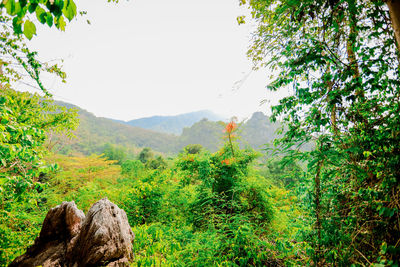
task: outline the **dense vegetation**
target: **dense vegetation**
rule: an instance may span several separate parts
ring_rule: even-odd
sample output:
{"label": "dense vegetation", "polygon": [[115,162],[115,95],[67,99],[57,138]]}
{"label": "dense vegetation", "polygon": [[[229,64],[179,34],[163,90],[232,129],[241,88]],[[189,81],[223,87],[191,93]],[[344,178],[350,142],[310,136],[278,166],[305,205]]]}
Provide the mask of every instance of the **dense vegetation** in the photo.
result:
{"label": "dense vegetation", "polygon": [[[292,87],[292,93],[273,108],[273,120],[282,119],[285,123],[285,130],[267,155],[238,144],[240,134],[248,134],[232,121],[226,125],[220,144],[214,143],[211,152],[199,144],[193,145],[186,128],[182,135],[182,145],[188,145],[173,157],[168,158],[148,148],[123,149],[124,139],[118,146],[109,139],[104,143],[101,151],[91,151],[93,144],[87,143],[87,153],[104,152],[102,156],[74,157],[50,153],[60,143],[55,139],[71,136],[77,125],[76,111],[55,105],[40,79],[41,71],[51,72],[64,79],[65,75],[58,67],[40,63],[24,42],[24,37],[31,39],[36,32],[35,24],[28,19],[28,12],[37,15],[38,22],[62,29],[66,26],[64,17],[69,20],[77,16],[74,1],[21,1],[7,0],[0,4],[2,28],[1,37],[1,67],[0,122],[0,265],[6,265],[33,242],[48,209],[64,200],[74,200],[85,212],[93,202],[105,196],[125,210],[136,237],[134,245],[135,265],[142,266],[162,265],[179,266],[269,266],[290,265],[341,266],[398,266],[400,255],[399,173],[400,151],[400,58],[399,54],[400,30],[400,1],[276,1],[254,0],[247,3],[258,26],[249,54],[258,67],[269,67],[275,71],[275,79],[267,86],[271,90]],[[16,65],[22,67],[45,94],[41,96],[11,90],[12,81],[22,78]],[[221,133],[222,127],[207,121],[202,121],[193,128],[199,127],[198,138],[207,129]],[[315,148],[304,150],[299,148],[310,142],[315,142]]]}
{"label": "dense vegetation", "polygon": [[[62,201],[74,200],[81,209],[87,211],[94,202],[103,197],[107,197],[126,211],[131,225],[136,235],[134,247],[136,255],[135,264],[148,266],[158,264],[183,265],[211,265],[236,263],[240,265],[253,264],[257,265],[298,261],[294,251],[306,249],[307,243],[293,244],[284,240],[292,240],[300,228],[304,230],[306,226],[301,218],[302,212],[295,207],[296,197],[283,187],[280,177],[292,174],[292,169],[274,169],[257,160],[258,154],[251,150],[241,150],[236,143],[227,141],[218,152],[212,153],[198,146],[190,146],[175,158],[167,161],[144,148],[136,159],[123,160],[117,165],[118,161],[110,161],[98,156],[84,157],[71,157],[49,154],[46,159],[51,168],[41,173],[35,187],[29,188],[2,207],[3,212],[0,217],[0,226],[2,237],[0,263],[5,264],[23,252],[40,230],[41,223],[48,210]],[[9,195],[2,194],[3,199],[8,199]],[[283,249],[276,249],[277,243]],[[291,223],[297,217],[297,222]]]}
{"label": "dense vegetation", "polygon": [[273,107],[274,118],[283,117],[289,129],[282,141],[284,145],[303,142],[312,139],[316,140],[316,149],[306,155],[297,151],[289,151],[288,160],[309,156],[308,172],[313,176],[309,189],[313,192],[314,205],[312,205],[314,233],[309,239],[314,250],[313,259],[316,265],[334,264],[345,265],[351,264],[368,265],[376,262],[388,265],[397,264],[400,257],[400,219],[399,209],[400,175],[398,167],[400,160],[399,140],[400,134],[400,49],[400,1],[357,1],[353,0],[339,1],[268,1],[256,0],[249,3],[253,15],[259,24],[249,55],[257,66],[267,66],[276,70],[278,74],[268,87],[271,91],[290,87],[293,94],[281,100],[279,105]]}

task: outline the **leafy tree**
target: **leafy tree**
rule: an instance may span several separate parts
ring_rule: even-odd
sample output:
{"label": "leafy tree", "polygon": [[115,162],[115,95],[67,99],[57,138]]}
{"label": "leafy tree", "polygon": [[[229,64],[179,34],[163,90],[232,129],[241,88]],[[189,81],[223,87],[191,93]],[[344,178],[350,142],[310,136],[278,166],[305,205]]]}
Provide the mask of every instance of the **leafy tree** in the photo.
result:
{"label": "leafy tree", "polygon": [[118,162],[118,164],[122,164],[122,162],[126,159],[127,155],[126,150],[122,147],[110,144],[111,143],[107,143],[104,147],[103,153],[106,158],[110,160],[114,160]]}
{"label": "leafy tree", "polygon": [[0,93],[0,152],[1,164],[0,166],[2,181],[8,184],[16,194],[20,194],[27,188],[31,186],[32,179],[38,175],[38,168],[43,164],[42,159],[46,151],[44,144],[46,140],[48,131],[64,131],[70,135],[77,125],[76,114],[72,111],[52,104],[51,100],[27,93],[18,92],[11,89],[4,88]]}
{"label": "leafy tree", "polygon": [[135,177],[139,176],[143,172],[144,168],[144,166],[142,162],[138,160],[127,160],[123,162],[121,166],[121,174],[125,175],[129,175]]}
{"label": "leafy tree", "polygon": [[250,265],[259,266],[271,264],[276,264],[275,257],[263,249],[267,244],[259,238],[264,235],[264,229],[268,229],[274,216],[274,212],[268,191],[269,186],[266,179],[251,173],[250,163],[258,156],[254,151],[238,149],[238,144],[233,141],[233,133],[236,128],[236,124],[232,122],[227,124],[225,129],[227,140],[225,144],[218,152],[211,154],[205,151],[197,154],[181,154],[176,166],[184,173],[182,186],[196,185],[196,197],[190,206],[189,220],[196,231],[205,231],[216,228],[221,240],[216,241],[220,246],[214,254],[218,261],[241,266]]}
{"label": "leafy tree", "polygon": [[282,185],[286,188],[295,189],[298,185],[303,175],[303,171],[300,166],[296,162],[292,161],[283,160],[279,158],[272,158],[267,160],[262,165],[262,174],[267,178],[273,181],[278,185]]}
{"label": "leafy tree", "polygon": [[269,222],[273,212],[268,208],[268,202],[264,197],[261,188],[252,188],[252,185],[246,180],[249,175],[249,164],[256,158],[257,154],[251,151],[238,149],[237,144],[233,143],[232,136],[236,125],[232,122],[227,124],[226,129],[228,140],[222,149],[212,155],[207,153],[203,154],[184,154],[178,163],[180,169],[187,172],[191,179],[187,180],[186,183],[202,181],[199,187],[198,198],[192,208],[194,224],[201,228],[207,226],[213,219],[214,213],[231,214],[250,212],[258,213],[251,219]]}
{"label": "leafy tree", "polygon": [[190,144],[192,145],[188,145],[184,148],[184,152],[190,154],[196,154],[200,153],[200,152],[203,148],[203,146],[199,144]]}
{"label": "leafy tree", "polygon": [[58,132],[62,131],[70,135],[77,125],[76,112],[55,105],[48,97],[41,97],[37,94],[33,95],[27,93],[17,92],[8,88],[3,88],[0,92],[0,235],[2,236],[0,244],[0,265],[6,265],[13,255],[24,248],[29,238],[33,238],[38,229],[31,227],[32,224],[41,224],[40,218],[35,217],[30,221],[26,219],[39,208],[43,201],[40,194],[47,185],[43,174],[47,173],[52,170],[56,170],[57,166],[45,164],[43,158],[48,152],[45,146],[48,131]]}
{"label": "leafy tree", "polygon": [[138,159],[143,163],[145,164],[151,160],[154,156],[154,154],[151,150],[150,148],[143,148],[139,155]]}
{"label": "leafy tree", "polygon": [[[0,33],[0,88],[7,86],[12,82],[20,80],[27,74],[30,79],[34,81],[35,85],[30,85],[38,88],[48,95],[50,95],[41,81],[41,73],[45,72],[53,74],[59,77],[64,83],[65,81],[66,75],[57,64],[52,64],[40,62],[37,57],[37,52],[31,51],[28,47],[23,36],[21,35],[14,34],[9,24],[11,23],[9,16],[0,15],[1,30]],[[7,3],[13,2],[13,0],[9,0]]]}
{"label": "leafy tree", "polygon": [[37,53],[30,50],[25,42],[25,37],[30,40],[36,33],[36,26],[32,19],[32,15],[36,17],[37,21],[50,27],[54,25],[60,30],[64,31],[66,26],[66,20],[71,21],[77,14],[76,6],[73,0],[62,0],[52,1],[48,0],[32,1],[25,0],[23,1],[8,0],[0,2],[0,9],[2,13],[0,16],[0,21],[2,29],[0,36],[0,56],[0,83],[7,83],[21,79],[24,75],[19,70],[20,67],[36,84],[44,93],[49,94],[42,82],[40,79],[42,71],[55,74],[61,78],[64,83],[66,76],[61,70],[57,64],[42,63],[37,58]]}
{"label": "leafy tree", "polygon": [[158,169],[163,170],[167,168],[167,163],[163,158],[162,156],[158,156],[154,159],[150,159],[152,160],[147,161],[146,166],[147,167],[151,169]]}
{"label": "leafy tree", "polygon": [[[390,17],[385,1],[267,1],[256,0],[248,2],[253,16],[259,23],[253,44],[249,52],[257,67],[268,67],[276,73],[274,80],[267,87],[273,91],[283,88],[291,88],[291,95],[282,99],[278,105],[272,108],[274,118],[283,117],[287,124],[287,131],[282,141],[282,147],[287,149],[291,160],[304,159],[309,160],[308,177],[313,180],[310,189],[314,200],[310,207],[313,211],[314,234],[310,234],[307,240],[314,244],[313,258],[316,265],[326,263],[347,265],[352,263],[368,265],[372,263],[396,264],[399,258],[398,243],[400,232],[398,221],[399,211],[400,174],[397,166],[400,161],[400,152],[398,148],[400,123],[399,108],[400,81],[399,54],[391,21],[399,17]],[[308,153],[288,149],[293,145],[306,142],[312,139],[316,140],[316,149]],[[398,1],[388,1],[392,13],[391,4],[398,6]]]}
{"label": "leafy tree", "polygon": [[162,206],[163,194],[164,193],[160,184],[154,181],[138,181],[138,182],[133,189],[128,191],[127,193],[129,200],[126,204],[127,211],[131,222],[134,225],[140,224],[149,223],[156,221],[159,215],[161,206]]}

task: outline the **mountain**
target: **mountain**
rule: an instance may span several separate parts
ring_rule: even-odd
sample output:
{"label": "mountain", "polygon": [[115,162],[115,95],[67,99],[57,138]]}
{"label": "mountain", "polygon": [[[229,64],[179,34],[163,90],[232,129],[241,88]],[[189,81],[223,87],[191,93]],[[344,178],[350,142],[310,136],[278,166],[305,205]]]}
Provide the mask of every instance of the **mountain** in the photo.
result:
{"label": "mountain", "polygon": [[105,144],[109,143],[119,145],[132,150],[137,151],[143,147],[150,147],[154,150],[161,152],[175,152],[176,150],[175,146],[178,142],[178,137],[171,134],[161,133],[150,130],[132,126],[117,122],[111,119],[97,117],[93,114],[76,106],[64,102],[56,101],[56,104],[72,108],[78,109],[78,114],[80,119],[80,123],[75,133],[76,138],[70,141],[64,140],[65,144],[64,145],[63,153],[68,153],[69,150],[89,155],[93,153],[102,153]]}
{"label": "mountain", "polygon": [[180,135],[185,127],[189,127],[201,120],[205,118],[210,121],[224,121],[224,118],[210,111],[206,110],[182,114],[174,116],[155,116],[137,119],[124,122],[129,125],[151,130],[178,135]]}
{"label": "mountain", "polygon": [[223,137],[224,133],[223,132],[224,126],[217,122],[213,122],[206,119],[202,119],[202,120],[189,127],[184,128],[182,133],[178,141],[179,143],[179,147],[183,148],[190,144],[200,144],[207,149],[213,152],[218,150],[224,142]]}
{"label": "mountain", "polygon": [[276,133],[281,126],[281,124],[277,122],[273,124],[270,120],[270,118],[261,112],[255,112],[249,120],[244,123],[241,132],[239,132],[239,135],[242,136],[243,144],[247,145],[255,149],[261,149],[265,148],[265,144],[271,142],[279,136]]}
{"label": "mountain", "polygon": [[[260,112],[255,112],[250,119],[242,123],[239,123],[237,134],[239,143],[243,147],[251,147],[257,150],[260,150],[264,148],[266,143],[269,143],[277,137],[276,130],[280,127],[280,123],[271,123],[269,117]],[[184,147],[189,144],[199,144],[211,151],[215,151],[219,149],[225,140],[223,139],[224,133],[223,131],[224,127],[221,123],[209,121],[207,119],[203,119],[192,126],[184,129],[178,141],[179,143],[178,147]]]}
{"label": "mountain", "polygon": [[[128,151],[137,154],[145,147],[149,147],[156,151],[172,155],[177,153],[190,144],[200,144],[211,152],[217,151],[224,143],[224,123],[220,121],[216,122],[204,118],[188,127],[184,127],[180,136],[159,132],[130,125],[110,119],[98,117],[87,111],[73,105],[62,102],[56,102],[56,104],[77,109],[80,119],[80,124],[75,133],[76,138],[70,141],[61,135],[52,141],[59,144],[59,152],[65,154],[74,153],[78,152],[87,155],[94,153],[99,154],[103,152],[106,144],[111,144],[119,146]],[[240,138],[238,139],[242,147],[250,146],[258,150],[262,149],[266,143],[270,142],[277,136],[275,132],[280,127],[280,123],[271,123],[268,117],[261,112],[255,112],[249,120],[239,124],[239,128],[237,134]],[[199,112],[189,113],[199,116],[206,113]],[[170,116],[170,118],[180,116]],[[193,118],[196,116],[187,116]],[[161,117],[165,119],[169,117]]]}

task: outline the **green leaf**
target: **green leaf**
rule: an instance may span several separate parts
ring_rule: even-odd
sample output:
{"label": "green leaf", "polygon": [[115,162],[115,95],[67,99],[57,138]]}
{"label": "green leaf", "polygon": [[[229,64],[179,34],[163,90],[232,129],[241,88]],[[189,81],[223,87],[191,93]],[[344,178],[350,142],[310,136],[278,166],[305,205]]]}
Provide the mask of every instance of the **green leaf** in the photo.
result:
{"label": "green leaf", "polygon": [[35,24],[28,20],[26,22],[25,20],[24,26],[24,30],[23,32],[26,37],[30,40],[32,39],[33,35],[37,34],[36,33],[36,28]]}
{"label": "green leaf", "polygon": [[17,34],[21,34],[22,32],[22,22],[21,18],[17,17],[14,17],[13,22],[13,28],[15,33]]}
{"label": "green leaf", "polygon": [[47,14],[46,12],[46,22],[50,28],[53,24],[53,18],[52,14],[48,12]]}
{"label": "green leaf", "polygon": [[63,17],[60,17],[56,19],[56,23],[55,24],[58,29],[62,31],[65,31],[66,22],[65,22]]}
{"label": "green leaf", "polygon": [[15,0],[7,0],[7,2],[5,4],[6,11],[9,15],[13,15],[15,11]]}
{"label": "green leaf", "polygon": [[35,12],[36,8],[37,10],[38,4],[39,3],[35,3],[33,2],[32,4],[32,2],[29,4],[28,11],[31,13]]}
{"label": "green leaf", "polygon": [[27,0],[19,0],[19,3],[22,9],[23,8],[27,5]]}
{"label": "green leaf", "polygon": [[47,15],[45,10],[39,6],[36,9],[36,16],[39,22],[43,24],[47,23],[46,22],[46,17]]}
{"label": "green leaf", "polygon": [[58,13],[55,15],[60,16],[62,14],[62,10],[64,7],[64,1],[62,0],[55,0],[54,4],[57,8],[56,12]]}
{"label": "green leaf", "polygon": [[383,242],[381,246],[381,252],[379,253],[384,254],[385,254],[387,250],[387,243],[385,242]]}
{"label": "green leaf", "polygon": [[12,15],[17,15],[21,17],[22,17],[21,10],[21,6],[19,2],[15,2],[14,11],[13,10]]}
{"label": "green leaf", "polygon": [[55,0],[53,1],[47,1],[46,6],[50,13],[56,17],[58,17],[62,15],[62,10],[64,6],[64,2],[61,0]]}
{"label": "green leaf", "polygon": [[[1,177],[0,180],[0,185],[2,185],[6,183],[8,179],[4,177]],[[3,159],[1,160],[4,165],[4,167],[5,165],[6,167],[5,162]]]}
{"label": "green leaf", "polygon": [[73,0],[67,0],[66,3],[66,4],[63,9],[63,13],[66,18],[70,21],[76,16],[77,12],[76,10],[76,6]]}

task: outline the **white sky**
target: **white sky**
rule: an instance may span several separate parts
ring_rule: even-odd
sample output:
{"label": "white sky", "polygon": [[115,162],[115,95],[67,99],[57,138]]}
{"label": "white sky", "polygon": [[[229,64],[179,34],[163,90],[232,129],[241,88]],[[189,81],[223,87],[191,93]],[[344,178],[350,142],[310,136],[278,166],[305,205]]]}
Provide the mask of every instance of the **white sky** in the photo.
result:
{"label": "white sky", "polygon": [[[127,120],[155,115],[171,115],[206,109],[228,117],[233,115],[243,118],[258,110],[268,113],[268,105],[260,106],[260,100],[269,99],[275,104],[278,96],[267,92],[265,88],[268,76],[266,71],[251,72],[252,63],[247,59],[246,52],[249,45],[252,27],[250,23],[239,26],[236,21],[236,16],[249,13],[244,7],[239,7],[239,0],[122,0],[117,4],[96,0],[82,0],[76,1],[78,9],[87,11],[88,15],[73,21],[64,33],[45,27],[40,28],[38,34],[31,43],[31,47],[37,50],[43,60],[64,59],[63,66],[68,75],[67,84],[63,84],[55,78],[44,79],[56,99],[73,103],[99,116],[117,119]],[[244,83],[238,88],[235,83],[245,78]],[[91,25],[86,24],[86,19],[90,19]]]}

